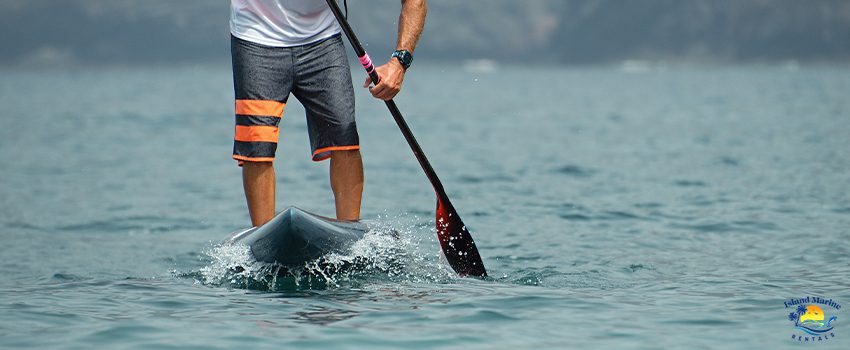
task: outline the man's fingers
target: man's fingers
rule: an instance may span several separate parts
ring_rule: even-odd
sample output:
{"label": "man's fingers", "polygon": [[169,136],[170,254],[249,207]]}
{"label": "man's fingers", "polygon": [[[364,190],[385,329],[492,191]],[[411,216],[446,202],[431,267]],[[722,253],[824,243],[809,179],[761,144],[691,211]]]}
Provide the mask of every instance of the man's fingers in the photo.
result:
{"label": "man's fingers", "polygon": [[367,76],[367,77],[363,85],[363,88],[369,88],[372,82],[371,77]]}
{"label": "man's fingers", "polygon": [[398,93],[400,91],[396,90],[389,90],[385,92],[384,96],[381,97],[382,100],[390,100],[394,98]]}
{"label": "man's fingers", "polygon": [[380,98],[386,89],[386,84],[382,83],[379,83],[379,84],[371,88],[370,87],[370,91],[373,96],[373,97]]}
{"label": "man's fingers", "polygon": [[379,86],[371,89],[373,97],[383,100],[388,100],[392,99],[396,96],[399,91],[398,89],[395,89],[386,85],[379,85]]}
{"label": "man's fingers", "polygon": [[399,88],[395,88],[391,86],[387,83],[382,81],[378,85],[370,87],[369,86],[369,90],[373,97],[383,100],[389,100],[393,98],[397,95],[400,90]]}

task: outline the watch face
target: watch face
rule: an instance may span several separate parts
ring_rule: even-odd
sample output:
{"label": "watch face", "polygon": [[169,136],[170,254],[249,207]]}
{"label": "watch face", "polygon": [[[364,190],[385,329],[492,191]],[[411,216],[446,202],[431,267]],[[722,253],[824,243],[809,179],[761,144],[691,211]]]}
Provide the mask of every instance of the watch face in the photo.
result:
{"label": "watch face", "polygon": [[399,60],[405,68],[407,68],[411,65],[412,61],[412,54],[409,52],[405,50],[401,50],[393,52],[393,57],[395,57],[399,59]]}

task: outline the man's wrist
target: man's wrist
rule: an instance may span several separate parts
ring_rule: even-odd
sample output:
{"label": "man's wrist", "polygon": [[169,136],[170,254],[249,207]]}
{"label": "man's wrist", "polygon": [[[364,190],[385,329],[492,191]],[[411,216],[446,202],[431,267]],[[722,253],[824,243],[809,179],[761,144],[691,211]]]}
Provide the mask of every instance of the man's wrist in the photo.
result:
{"label": "man's wrist", "polygon": [[412,53],[406,50],[397,50],[393,52],[392,57],[396,59],[400,63],[402,67],[406,70],[412,65],[413,57]]}
{"label": "man's wrist", "polygon": [[391,58],[389,62],[392,65],[397,69],[398,69],[404,72],[406,69],[399,60],[395,59],[396,58]]}

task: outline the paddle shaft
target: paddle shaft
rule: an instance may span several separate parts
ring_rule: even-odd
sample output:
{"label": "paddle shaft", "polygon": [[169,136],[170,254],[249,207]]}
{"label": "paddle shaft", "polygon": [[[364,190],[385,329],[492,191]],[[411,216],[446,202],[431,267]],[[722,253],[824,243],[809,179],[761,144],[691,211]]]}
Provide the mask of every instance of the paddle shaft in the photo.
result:
{"label": "paddle shaft", "polygon": [[[392,99],[385,101],[386,105],[419,163],[433,187],[440,201],[454,213],[454,208],[451,203],[440,180],[413,134],[394,101]],[[347,21],[344,17],[338,5],[335,0],[327,0],[327,2],[342,28],[342,29],[352,46],[362,65],[375,85],[379,84],[380,78],[373,65],[371,59],[364,49]]]}

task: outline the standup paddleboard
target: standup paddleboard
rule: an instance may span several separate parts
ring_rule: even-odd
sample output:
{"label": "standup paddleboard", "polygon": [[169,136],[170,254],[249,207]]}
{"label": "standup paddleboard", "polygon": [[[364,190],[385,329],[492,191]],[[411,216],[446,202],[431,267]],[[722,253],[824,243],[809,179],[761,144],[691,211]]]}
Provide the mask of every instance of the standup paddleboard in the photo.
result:
{"label": "standup paddleboard", "polygon": [[223,244],[234,244],[241,243],[247,245],[257,261],[277,264],[288,267],[301,267],[307,262],[317,259],[329,253],[342,252],[364,236],[368,229],[367,225],[359,221],[346,221],[333,219],[310,213],[295,207],[289,207],[264,225],[243,230],[235,233],[225,240]]}

